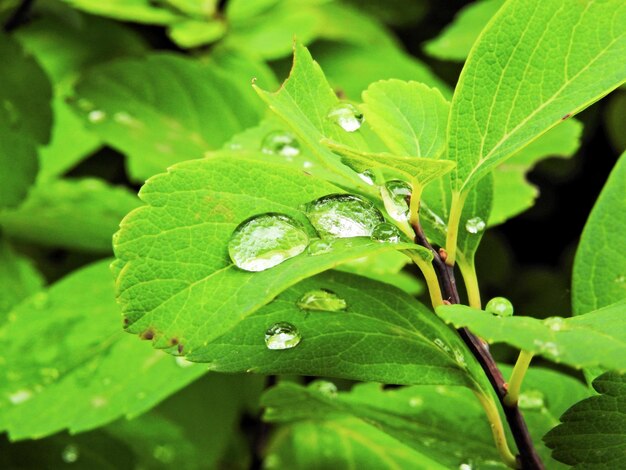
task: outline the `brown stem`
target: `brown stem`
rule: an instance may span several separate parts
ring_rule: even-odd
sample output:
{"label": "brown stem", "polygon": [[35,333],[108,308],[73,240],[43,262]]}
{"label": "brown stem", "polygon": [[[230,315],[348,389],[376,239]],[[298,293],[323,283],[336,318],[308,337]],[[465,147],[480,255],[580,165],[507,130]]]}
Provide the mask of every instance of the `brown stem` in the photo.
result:
{"label": "brown stem", "polygon": [[[500,402],[518,449],[517,460],[522,470],[544,470],[544,466],[534,447],[532,440],[521,412],[516,404],[509,406],[503,401],[507,391],[507,384],[495,361],[483,341],[466,328],[461,328],[457,331],[479,363],[487,376]],[[454,267],[446,264],[445,259],[446,254],[444,249],[440,252],[436,251],[427,240],[419,224],[414,224],[413,228],[416,235],[414,242],[430,250],[434,254],[433,265],[439,281],[444,299],[453,304],[460,303],[454,275]]]}

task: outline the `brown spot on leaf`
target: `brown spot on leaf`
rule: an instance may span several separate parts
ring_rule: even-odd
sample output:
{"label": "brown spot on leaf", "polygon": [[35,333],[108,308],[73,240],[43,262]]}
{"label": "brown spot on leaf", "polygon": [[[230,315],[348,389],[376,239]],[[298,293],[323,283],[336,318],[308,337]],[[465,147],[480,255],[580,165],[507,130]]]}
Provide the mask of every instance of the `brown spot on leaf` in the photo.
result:
{"label": "brown spot on leaf", "polygon": [[170,340],[170,344],[173,346],[178,345],[179,341],[177,338],[171,338]]}
{"label": "brown spot on leaf", "polygon": [[184,349],[184,348],[183,344],[178,344],[178,345],[177,349],[179,354],[182,354]]}
{"label": "brown spot on leaf", "polygon": [[569,118],[570,116],[571,118],[571,113],[568,113],[562,117],[561,120],[565,120]]}
{"label": "brown spot on leaf", "polygon": [[141,339],[146,340],[151,340],[154,338],[155,334],[154,330],[151,328],[150,328],[146,330],[139,335]]}

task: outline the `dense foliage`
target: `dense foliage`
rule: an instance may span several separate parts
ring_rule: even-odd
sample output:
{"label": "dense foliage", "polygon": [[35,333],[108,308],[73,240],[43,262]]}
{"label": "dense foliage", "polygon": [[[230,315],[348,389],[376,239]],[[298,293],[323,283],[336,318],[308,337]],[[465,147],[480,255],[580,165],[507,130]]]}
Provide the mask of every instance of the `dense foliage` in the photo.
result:
{"label": "dense foliage", "polygon": [[[0,430],[1,468],[425,468],[623,468],[626,464],[626,161],[625,150],[626,6],[622,0],[482,0],[455,11],[451,2],[328,0],[12,0],[0,3],[0,237]],[[586,222],[582,235],[561,224],[524,226],[540,192],[527,178],[532,169],[548,186],[561,179],[576,184],[577,199],[557,203],[554,214],[581,213]],[[563,258],[561,269],[530,266],[552,232],[561,243],[546,250]],[[521,214],[523,244],[506,228]],[[607,179],[597,200],[584,189]],[[594,158],[578,176],[571,169],[584,158]],[[600,155],[592,144],[604,140]]]}

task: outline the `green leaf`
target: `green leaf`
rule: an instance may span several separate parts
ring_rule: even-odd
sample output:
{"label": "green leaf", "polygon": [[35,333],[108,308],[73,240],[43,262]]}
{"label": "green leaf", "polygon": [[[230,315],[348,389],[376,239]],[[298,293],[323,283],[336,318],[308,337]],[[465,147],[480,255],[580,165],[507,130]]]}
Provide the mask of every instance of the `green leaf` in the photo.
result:
{"label": "green leaf", "polygon": [[36,144],[27,137],[15,133],[10,129],[0,124],[0,209],[14,207],[20,204],[26,196],[31,186],[36,180],[39,165]]}
{"label": "green leaf", "polygon": [[120,20],[151,24],[168,24],[181,19],[181,16],[177,13],[165,3],[146,0],[108,0],[105,2],[98,0],[62,0],[76,8],[91,14],[109,17]]}
{"label": "green leaf", "polygon": [[218,19],[213,19],[209,20],[205,19],[189,19],[174,23],[168,28],[168,34],[173,41],[182,48],[192,48],[201,46],[206,44],[210,44],[222,38],[227,33],[227,26],[225,22]]}
{"label": "green leaf", "polygon": [[538,189],[526,180],[526,175],[539,161],[548,157],[558,157],[565,158],[570,157],[578,150],[582,133],[582,124],[574,119],[566,121],[551,129],[513,155],[510,159],[497,167],[493,173],[494,179],[494,189],[493,204],[489,218],[489,226],[500,224],[533,206],[535,200],[538,195]]}
{"label": "green leaf", "polygon": [[363,45],[328,42],[319,42],[311,45],[311,51],[321,65],[329,81],[333,88],[345,94],[349,99],[356,100],[360,99],[362,93],[370,84],[380,80],[395,79],[417,81],[438,89],[448,100],[452,95],[450,87],[430,70],[427,65],[396,47],[383,47],[375,45]]}
{"label": "green leaf", "polygon": [[394,154],[401,155],[435,158],[439,156],[444,149],[446,142],[446,136],[445,132],[449,110],[449,104],[438,90],[417,82],[409,82],[393,79],[371,84],[363,94],[364,105],[362,109],[366,119],[373,129]]}
{"label": "green leaf", "polygon": [[264,109],[262,103],[248,92],[251,77],[226,75],[210,64],[202,64],[191,59],[169,54],[154,54],[140,60],[119,60],[95,67],[75,88],[79,99],[76,104],[91,130],[97,134],[107,143],[127,155],[129,171],[133,179],[142,180],[180,161],[202,157],[207,151],[217,149],[234,134],[257,123]]}
{"label": "green leaf", "polygon": [[[459,337],[424,306],[394,287],[345,273],[330,272],[302,281],[241,322],[225,334],[212,341],[199,352],[186,355],[190,361],[210,362],[210,369],[226,372],[249,371],[267,374],[292,374],[334,377],[398,384],[440,384],[461,385],[480,390],[483,382],[482,370]],[[301,337],[300,343],[290,351],[274,351],[267,348],[264,341],[264,334],[271,326],[280,322],[287,322],[296,327]],[[297,304],[309,291],[329,290],[346,302],[346,309],[335,311],[303,311]]]}
{"label": "green leaf", "polygon": [[569,465],[576,469],[586,469],[593,470],[623,468],[626,464],[626,435],[623,431],[626,427],[626,407],[623,399],[626,394],[626,376],[612,372],[608,372],[594,380],[593,387],[600,395],[590,397],[578,403],[565,412],[561,418],[562,423],[544,437],[544,441],[553,451],[553,457]]}
{"label": "green leaf", "polygon": [[306,278],[341,264],[367,255],[402,249],[420,249],[413,244],[376,242],[364,237],[333,240],[330,251],[315,255],[301,254],[268,270],[254,273],[239,269],[229,260],[227,244],[234,230],[241,222],[253,216],[269,212],[284,213],[301,223],[310,236],[314,235],[303,212],[302,205],[328,194],[343,192],[338,187],[286,166],[237,156],[225,152],[216,157],[182,163],[170,168],[169,172],[150,179],[140,192],[140,196],[148,205],[135,210],[125,218],[115,239],[118,298],[129,324],[128,330],[139,335],[150,330],[157,348],[169,347],[171,337],[178,338],[186,354],[191,354],[201,360],[211,341],[226,333],[289,287]]}
{"label": "green leaf", "polygon": [[[0,33],[0,58],[11,67],[3,67],[3,72],[0,76],[0,128],[4,134],[9,131],[20,135],[39,144],[44,144],[49,140],[52,121],[52,115],[50,103],[52,96],[51,86],[45,73],[39,64],[23,50],[17,41],[4,33]],[[2,155],[4,159],[7,149],[2,149]]]}
{"label": "green leaf", "polygon": [[626,78],[626,63],[621,59],[626,53],[626,8],[621,0],[609,0],[599,3],[573,3],[563,0],[545,2],[538,0],[528,1],[516,0],[508,2],[501,8],[477,41],[466,63],[452,101],[449,129],[448,157],[458,163],[453,178],[453,191],[464,194],[483,177],[508,157],[563,120],[577,113],[621,84]]}
{"label": "green leaf", "polygon": [[354,418],[344,416],[325,420],[305,420],[282,427],[269,445],[264,463],[267,468],[332,468],[338,470],[360,468],[392,469],[409,468],[425,468],[436,470],[448,468],[394,439],[367,422]]}
{"label": "green leaf", "polygon": [[611,97],[608,103],[604,114],[606,131],[613,146],[618,152],[622,152],[626,151],[626,135],[622,132],[623,122],[626,121],[626,94],[623,90],[619,90],[612,93]]}
{"label": "green leaf", "polygon": [[136,416],[204,373],[206,369],[185,363],[178,364],[175,358],[154,349],[122,331],[120,318],[114,298],[114,285],[108,268],[109,260],[104,260],[76,272],[20,304],[9,314],[8,321],[0,327],[0,337],[3,343],[0,359],[2,379],[0,383],[0,429],[7,430],[12,439],[37,438],[65,429],[75,432],[91,429],[123,416]]}
{"label": "green leaf", "polygon": [[626,244],[626,178],[626,152],[620,158],[611,173],[585,225],[576,254],[574,265],[572,287],[572,301],[574,313],[580,315],[626,298],[626,253],[623,248]]}
{"label": "green leaf", "polygon": [[42,245],[106,253],[111,251],[111,238],[125,214],[140,205],[140,200],[126,188],[113,186],[101,180],[89,178],[73,180],[49,180],[36,185],[22,205],[16,209],[0,211],[0,225],[9,237]]}
{"label": "green leaf", "polygon": [[476,397],[466,389],[456,387],[436,386],[421,386],[405,387],[394,390],[383,390],[379,384],[358,384],[350,392],[324,393],[314,381],[308,388],[289,383],[283,383],[267,391],[262,398],[262,403],[266,408],[264,418],[273,423],[311,422],[323,427],[332,427],[337,419],[344,419],[374,426],[389,444],[389,449],[402,449],[405,445],[422,455],[416,462],[430,463],[434,461],[446,468],[456,468],[470,460],[477,464],[492,461],[497,467],[498,455],[494,446],[488,422]]}
{"label": "green leaf", "polygon": [[472,3],[459,10],[452,23],[447,26],[443,30],[437,37],[426,42],[423,48],[426,53],[431,56],[443,60],[447,60],[463,62],[469,54],[473,44],[479,36],[481,31],[489,22],[503,4],[504,0],[480,0]]}
{"label": "green leaf", "polygon": [[17,254],[6,240],[0,238],[0,322],[4,321],[5,317],[9,310],[16,305],[22,300],[34,293],[40,290],[45,280],[28,259]]}
{"label": "green leaf", "polygon": [[587,314],[571,318],[552,317],[544,320],[520,316],[502,317],[480,310],[461,305],[439,306],[436,313],[448,323],[453,324],[456,328],[467,327],[489,343],[505,343],[515,347],[577,368],[599,366],[614,370],[626,371],[626,333],[624,313],[626,302],[622,301]]}

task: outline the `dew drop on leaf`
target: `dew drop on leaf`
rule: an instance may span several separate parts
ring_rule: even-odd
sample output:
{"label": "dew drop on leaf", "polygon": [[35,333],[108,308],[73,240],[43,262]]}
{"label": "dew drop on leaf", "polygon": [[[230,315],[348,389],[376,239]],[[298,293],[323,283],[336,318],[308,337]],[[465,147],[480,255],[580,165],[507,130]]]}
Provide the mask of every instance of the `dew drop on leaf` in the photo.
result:
{"label": "dew drop on leaf", "polygon": [[566,324],[564,318],[556,316],[550,317],[543,320],[544,325],[545,325],[553,331],[557,332],[558,331],[562,331],[568,329]]}
{"label": "dew drop on leaf", "polygon": [[412,408],[416,408],[422,406],[424,402],[424,400],[420,397],[417,396],[415,397],[410,398],[409,402],[409,406]]}
{"label": "dew drop on leaf", "polygon": [[265,342],[268,349],[273,350],[284,350],[293,348],[299,344],[301,340],[301,336],[296,327],[290,323],[284,322],[279,322],[271,326],[265,333]]}
{"label": "dew drop on leaf", "polygon": [[80,456],[80,452],[78,447],[73,444],[68,444],[63,450],[61,455],[62,459],[65,463],[74,463],[78,460]]}
{"label": "dew drop on leaf", "polygon": [[279,264],[286,260],[302,253],[308,246],[309,238],[297,222],[287,215],[272,213],[267,213],[250,218],[240,224],[234,231],[228,245],[229,255],[234,264],[243,270],[255,272],[266,270]]}
{"label": "dew drop on leaf", "polygon": [[316,239],[311,242],[307,250],[308,254],[313,256],[328,253],[333,250],[333,245],[331,241],[320,239]]}
{"label": "dew drop on leaf", "polygon": [[308,204],[306,208],[306,214],[311,223],[322,237],[332,237],[343,238],[365,236],[371,236],[373,229],[380,223],[384,222],[384,218],[378,209],[368,200],[358,196],[346,194],[337,194],[323,197]]}
{"label": "dew drop on leaf", "polygon": [[364,120],[364,115],[353,105],[349,103],[340,103],[330,109],[327,115],[328,119],[329,119],[341,127],[345,132],[355,132],[360,128]]}
{"label": "dew drop on leaf", "polygon": [[333,398],[337,396],[338,392],[337,386],[332,382],[324,380],[314,380],[308,387],[315,390],[328,397]]}
{"label": "dew drop on leaf", "polygon": [[527,410],[538,410],[542,409],[545,405],[545,399],[543,393],[539,391],[535,390],[531,390],[520,393],[518,400],[518,405],[520,409]]}
{"label": "dew drop on leaf", "polygon": [[554,359],[557,359],[560,354],[559,348],[557,344],[553,342],[546,342],[538,339],[534,340],[534,344],[538,349],[540,353],[550,356]]}
{"label": "dew drop on leaf", "polygon": [[266,135],[262,142],[261,149],[263,153],[285,157],[289,159],[299,155],[301,151],[299,143],[296,138],[292,133],[284,131],[273,131]]}
{"label": "dew drop on leaf", "polygon": [[459,470],[472,470],[473,468],[471,464],[469,463],[463,463],[459,465]]}
{"label": "dew drop on leaf", "polygon": [[87,118],[89,122],[94,123],[94,124],[103,122],[106,118],[106,114],[104,111],[100,110],[93,110],[88,113]]}
{"label": "dew drop on leaf", "polygon": [[297,305],[300,309],[306,310],[327,311],[337,311],[344,310],[348,307],[346,301],[335,293],[329,290],[323,289],[316,289],[318,290],[313,290],[306,293],[298,300]]}
{"label": "dew drop on leaf", "polygon": [[163,463],[167,464],[173,462],[175,458],[175,451],[173,447],[169,445],[159,445],[154,448],[153,455],[155,459]]}
{"label": "dew drop on leaf", "polygon": [[626,276],[622,275],[620,275],[615,278],[614,282],[620,284],[625,284],[626,282]]}
{"label": "dew drop on leaf", "polygon": [[485,308],[486,311],[498,316],[505,317],[512,316],[514,312],[514,308],[512,304],[509,300],[504,297],[493,297],[487,304]]}
{"label": "dew drop on leaf", "polygon": [[25,402],[32,398],[33,392],[29,390],[25,389],[20,389],[8,395],[9,400],[13,405],[17,405]]}
{"label": "dew drop on leaf", "polygon": [[361,173],[358,174],[359,178],[367,184],[370,185],[374,185],[375,181],[375,177],[372,171],[370,170],[366,170]]}
{"label": "dew drop on leaf", "polygon": [[116,123],[124,125],[131,126],[135,125],[138,121],[129,114],[129,113],[123,111],[121,112],[117,112],[113,115],[113,119]]}
{"label": "dew drop on leaf", "polygon": [[412,194],[412,186],[402,180],[392,180],[385,183],[380,189],[381,196],[388,214],[393,219],[400,222],[407,221],[409,217],[409,206],[406,199]]}
{"label": "dew drop on leaf", "polygon": [[486,228],[486,224],[484,220],[479,217],[474,217],[467,220],[465,227],[466,231],[472,234],[477,234],[481,232]]}
{"label": "dew drop on leaf", "polygon": [[175,356],[175,361],[178,366],[182,368],[187,368],[191,367],[195,365],[195,363],[188,360],[181,356]]}
{"label": "dew drop on leaf", "polygon": [[396,226],[386,222],[377,225],[372,232],[371,239],[380,242],[394,243],[398,243],[400,240],[400,233]]}

